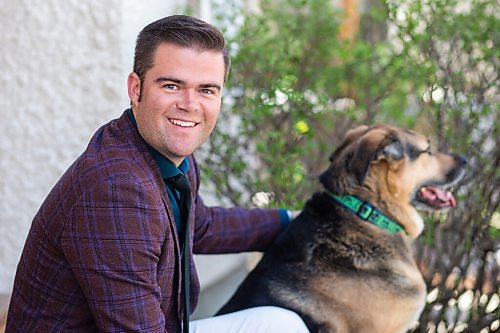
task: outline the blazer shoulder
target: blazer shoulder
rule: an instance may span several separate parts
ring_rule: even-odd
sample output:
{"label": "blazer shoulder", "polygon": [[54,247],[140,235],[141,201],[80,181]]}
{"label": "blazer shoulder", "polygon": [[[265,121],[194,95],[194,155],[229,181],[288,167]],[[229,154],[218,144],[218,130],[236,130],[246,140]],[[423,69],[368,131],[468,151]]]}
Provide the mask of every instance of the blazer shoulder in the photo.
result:
{"label": "blazer shoulder", "polygon": [[101,181],[108,178],[119,177],[127,178],[132,177],[138,182],[148,182],[153,180],[155,171],[159,172],[158,168],[145,143],[135,127],[130,123],[125,113],[119,118],[111,121],[98,129],[91,139],[86,149],[69,170],[77,179],[72,179],[75,181],[79,180],[88,184]]}

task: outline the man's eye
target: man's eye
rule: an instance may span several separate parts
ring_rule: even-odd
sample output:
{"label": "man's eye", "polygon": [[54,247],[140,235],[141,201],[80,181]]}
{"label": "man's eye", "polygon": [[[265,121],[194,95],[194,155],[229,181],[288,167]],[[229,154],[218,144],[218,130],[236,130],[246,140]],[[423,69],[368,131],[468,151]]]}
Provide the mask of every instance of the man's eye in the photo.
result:
{"label": "man's eye", "polygon": [[178,86],[174,84],[165,84],[163,87],[170,90],[177,90],[178,88]]}
{"label": "man's eye", "polygon": [[211,89],[205,88],[201,90],[203,93],[213,95],[216,93]]}

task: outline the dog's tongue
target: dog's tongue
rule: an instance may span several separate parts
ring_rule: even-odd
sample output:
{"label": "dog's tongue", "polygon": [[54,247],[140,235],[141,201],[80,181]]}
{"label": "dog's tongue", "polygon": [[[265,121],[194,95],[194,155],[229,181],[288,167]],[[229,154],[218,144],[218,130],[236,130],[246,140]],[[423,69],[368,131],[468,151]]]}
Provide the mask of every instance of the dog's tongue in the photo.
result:
{"label": "dog's tongue", "polygon": [[437,208],[452,207],[452,208],[456,207],[456,200],[452,193],[447,191],[444,191],[436,187],[427,186],[420,189],[419,194],[419,199],[423,201],[432,207]]}

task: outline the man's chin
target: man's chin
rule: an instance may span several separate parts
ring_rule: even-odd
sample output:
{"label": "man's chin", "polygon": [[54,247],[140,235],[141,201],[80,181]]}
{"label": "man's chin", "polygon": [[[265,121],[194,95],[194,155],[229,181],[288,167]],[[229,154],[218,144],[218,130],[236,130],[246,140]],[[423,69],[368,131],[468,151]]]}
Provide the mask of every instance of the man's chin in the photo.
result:
{"label": "man's chin", "polygon": [[163,153],[162,154],[175,164],[177,166],[188,156],[192,154],[195,150],[195,148],[191,147],[187,147],[183,149],[168,150],[170,151]]}

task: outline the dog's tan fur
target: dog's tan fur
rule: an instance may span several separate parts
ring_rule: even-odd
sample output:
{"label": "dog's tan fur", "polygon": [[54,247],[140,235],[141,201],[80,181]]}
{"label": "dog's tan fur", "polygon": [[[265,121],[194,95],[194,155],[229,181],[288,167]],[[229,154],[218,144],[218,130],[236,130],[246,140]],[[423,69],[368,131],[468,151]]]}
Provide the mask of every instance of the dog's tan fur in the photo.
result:
{"label": "dog's tan fur", "polygon": [[[354,195],[363,200],[370,203],[404,228],[404,233],[392,234],[361,219],[329,200],[327,194],[316,194],[308,203],[303,212],[265,255],[263,259],[245,281],[235,295],[223,309],[222,313],[259,305],[279,305],[293,310],[301,315],[312,332],[337,333],[404,333],[417,320],[424,306],[426,293],[426,287],[412,256],[409,243],[423,231],[423,220],[414,207],[416,192],[425,185],[446,185],[457,181],[462,176],[465,161],[455,155],[433,151],[426,137],[418,133],[386,125],[377,125],[372,127],[362,126],[348,132],[343,142],[332,155],[330,168],[320,177],[325,189],[333,193]],[[297,255],[289,255],[292,250],[298,251]]]}

